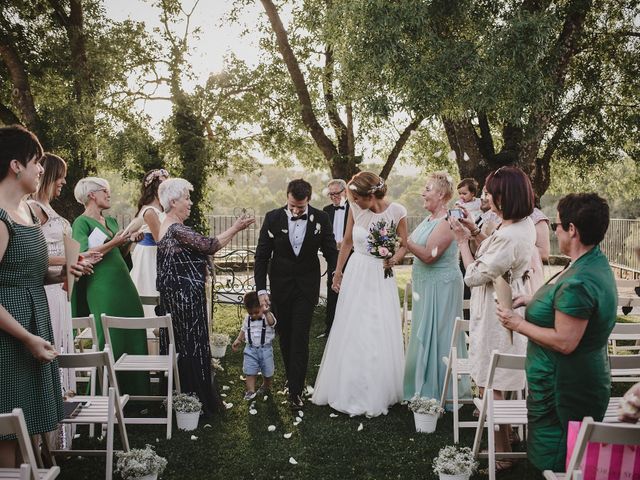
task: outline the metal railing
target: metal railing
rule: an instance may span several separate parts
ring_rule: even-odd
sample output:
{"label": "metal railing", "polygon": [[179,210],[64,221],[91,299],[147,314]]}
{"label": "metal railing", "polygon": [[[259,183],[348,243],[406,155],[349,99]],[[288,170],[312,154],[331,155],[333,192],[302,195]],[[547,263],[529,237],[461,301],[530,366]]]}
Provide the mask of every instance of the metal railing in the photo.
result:
{"label": "metal railing", "polygon": [[[640,220],[626,219],[611,219],[609,227],[604,239],[601,244],[602,249],[611,263],[631,269],[640,271],[640,261],[634,252],[634,248],[640,246]],[[258,242],[259,234],[264,217],[256,215],[256,223],[245,230],[237,234],[218,255],[224,255],[235,250],[254,250]],[[211,235],[219,234],[232,226],[236,219],[234,215],[208,215]],[[412,232],[424,218],[423,216],[407,216],[408,231]],[[560,255],[556,236],[550,230],[551,250],[551,255]],[[129,222],[132,215],[123,215],[118,217],[121,226],[126,226]]]}

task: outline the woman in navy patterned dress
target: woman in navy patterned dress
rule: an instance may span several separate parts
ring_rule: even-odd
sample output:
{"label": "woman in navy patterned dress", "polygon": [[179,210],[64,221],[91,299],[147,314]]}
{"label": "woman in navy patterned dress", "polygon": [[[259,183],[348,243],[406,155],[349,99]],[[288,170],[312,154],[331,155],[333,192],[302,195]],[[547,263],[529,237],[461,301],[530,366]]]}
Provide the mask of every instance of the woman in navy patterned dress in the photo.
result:
{"label": "woman in navy patterned dress", "polygon": [[[211,354],[209,341],[208,320],[205,283],[210,264],[208,256],[213,254],[227,244],[235,234],[252,224],[254,219],[241,217],[226,231],[215,237],[205,237],[182,223],[190,214],[191,201],[189,193],[194,187],[184,179],[176,178],[165,180],[159,187],[158,194],[166,215],[160,229],[160,239],[157,244],[157,286],[160,296],[160,312],[171,314],[176,344],[176,350],[179,355],[178,363],[182,392],[194,393],[202,400],[204,415],[210,415],[218,409],[220,400],[215,388],[211,370]],[[161,332],[160,343],[161,352],[167,352],[167,332]]]}

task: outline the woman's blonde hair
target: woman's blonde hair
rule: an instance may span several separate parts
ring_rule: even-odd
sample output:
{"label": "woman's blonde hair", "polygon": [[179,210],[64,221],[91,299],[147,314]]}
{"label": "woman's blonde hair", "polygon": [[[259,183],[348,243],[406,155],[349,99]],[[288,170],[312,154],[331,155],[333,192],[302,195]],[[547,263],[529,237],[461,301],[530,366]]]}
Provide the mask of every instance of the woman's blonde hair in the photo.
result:
{"label": "woman's blonde hair", "polygon": [[104,189],[110,189],[108,181],[102,178],[96,177],[86,177],[80,180],[79,180],[74,189],[74,196],[77,201],[83,205],[86,206],[89,200],[89,194]]}
{"label": "woman's blonde hair", "polygon": [[348,192],[351,194],[355,194],[359,196],[366,197],[373,194],[376,198],[381,199],[386,195],[387,190],[387,186],[383,179],[377,175],[371,172],[360,172],[355,174],[348,183]]}
{"label": "woman's blonde hair", "polygon": [[446,202],[450,200],[453,196],[454,192],[454,186],[453,179],[449,173],[445,171],[435,171],[437,172],[430,173],[427,177],[427,182],[431,181],[437,191],[443,194],[443,200]]}

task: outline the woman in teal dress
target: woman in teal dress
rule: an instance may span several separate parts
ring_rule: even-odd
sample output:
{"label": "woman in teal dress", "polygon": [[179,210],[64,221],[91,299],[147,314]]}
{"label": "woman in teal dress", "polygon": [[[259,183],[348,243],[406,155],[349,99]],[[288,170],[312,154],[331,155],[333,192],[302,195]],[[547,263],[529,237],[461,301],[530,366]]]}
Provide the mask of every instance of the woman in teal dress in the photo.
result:
{"label": "woman in teal dress", "polygon": [[[408,400],[416,394],[424,397],[440,399],[446,370],[442,357],[448,355],[456,316],[462,319],[463,295],[463,279],[458,263],[458,251],[453,234],[446,220],[447,212],[447,203],[453,196],[453,184],[451,176],[445,172],[436,172],[428,177],[422,196],[424,200],[424,208],[432,214],[418,226],[408,240],[408,250],[415,255],[412,272],[412,321],[410,342],[407,350],[404,377],[404,399]],[[463,336],[459,337],[457,346],[460,357],[467,357],[467,349]],[[460,388],[460,396],[468,396],[470,392],[470,383],[466,378]],[[448,389],[450,400],[452,388]]]}
{"label": "woman in teal dress", "polygon": [[564,471],[566,456],[566,437],[569,420],[581,421],[587,415],[599,422],[604,416],[610,396],[611,382],[607,348],[607,339],[615,324],[617,307],[617,294],[614,277],[608,261],[598,245],[603,239],[609,224],[609,209],[606,201],[595,194],[570,194],[559,201],[557,223],[550,224],[556,234],[561,252],[570,257],[571,263],[556,279],[540,288],[532,298],[520,297],[514,302],[514,306],[527,305],[524,318],[507,309],[498,308],[498,316],[504,326],[529,338],[527,353],[526,370],[529,392],[527,400],[529,435],[527,441],[528,458],[536,468]]}
{"label": "woman in teal dress", "polygon": [[[137,291],[130,277],[121,249],[127,247],[130,238],[120,232],[116,219],[102,216],[102,212],[110,207],[110,189],[107,180],[94,177],[88,177],[79,181],[74,190],[75,198],[85,206],[85,212],[73,221],[72,231],[73,238],[80,243],[80,251],[92,250],[102,254],[104,258],[95,266],[93,275],[82,279],[74,289],[72,300],[72,311],[74,316],[86,316],[92,313],[95,317],[100,350],[104,347],[105,341],[100,314],[125,317],[144,317],[143,308]],[[112,342],[111,349],[116,360],[124,353],[141,355],[147,353],[146,333],[144,329],[119,331],[113,328],[110,332]],[[148,375],[143,372],[118,374],[120,391],[124,393],[142,395],[148,392]]]}

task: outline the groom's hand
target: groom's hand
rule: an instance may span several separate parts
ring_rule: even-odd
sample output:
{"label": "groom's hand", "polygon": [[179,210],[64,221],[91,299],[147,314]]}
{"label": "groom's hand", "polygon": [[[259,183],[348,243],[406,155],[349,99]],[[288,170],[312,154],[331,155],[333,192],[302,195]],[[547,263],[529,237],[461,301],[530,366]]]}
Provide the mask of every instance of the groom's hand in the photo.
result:
{"label": "groom's hand", "polygon": [[270,308],[270,304],[269,295],[267,294],[260,294],[259,297],[260,304],[263,309],[263,311],[265,310],[269,310]]}

